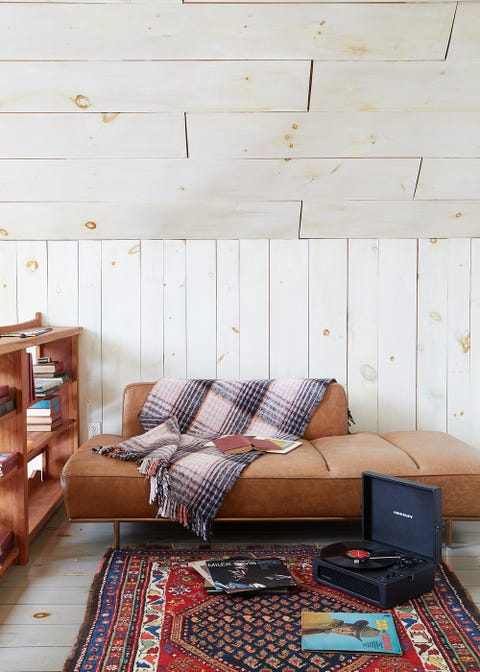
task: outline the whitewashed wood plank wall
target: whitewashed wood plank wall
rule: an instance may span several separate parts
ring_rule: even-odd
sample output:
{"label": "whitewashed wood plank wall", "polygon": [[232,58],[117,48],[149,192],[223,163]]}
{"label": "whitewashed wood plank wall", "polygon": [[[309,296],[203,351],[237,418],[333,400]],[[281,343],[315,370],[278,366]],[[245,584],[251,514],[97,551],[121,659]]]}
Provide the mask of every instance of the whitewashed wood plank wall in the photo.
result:
{"label": "whitewashed wood plank wall", "polygon": [[48,322],[56,324],[82,323],[80,378],[83,435],[89,420],[102,420],[106,431],[119,431],[121,390],[129,382],[170,377],[334,377],[347,387],[356,430],[386,431],[398,428],[446,430],[480,447],[477,394],[480,377],[480,239],[447,239],[257,240],[141,240],[4,242],[0,247],[0,313],[4,322],[31,317],[35,309],[42,309]]}
{"label": "whitewashed wood plank wall", "polygon": [[333,376],[347,386],[356,429],[430,428],[449,431],[480,446],[480,267],[480,1],[397,2],[197,2],[193,0],[0,2],[0,323],[28,319],[39,309],[50,324],[81,324],[81,436],[85,438],[87,421],[103,421],[104,431],[119,431],[120,392],[127,382],[170,376],[234,377]]}

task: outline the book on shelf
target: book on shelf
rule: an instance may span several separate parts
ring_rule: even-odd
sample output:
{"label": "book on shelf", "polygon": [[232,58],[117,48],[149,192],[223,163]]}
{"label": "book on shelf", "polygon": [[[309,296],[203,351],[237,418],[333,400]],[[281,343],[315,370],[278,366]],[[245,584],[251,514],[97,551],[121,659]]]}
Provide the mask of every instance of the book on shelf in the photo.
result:
{"label": "book on shelf", "polygon": [[294,578],[285,564],[279,557],[250,557],[235,557],[217,560],[207,560],[205,564],[210,574],[213,586],[217,589],[230,594],[263,591],[270,589],[287,588],[292,589],[298,587],[298,583]]}
{"label": "book on shelf", "polygon": [[35,390],[39,390],[41,389],[45,391],[46,391],[55,387],[58,386],[58,381],[51,378],[47,379],[43,377],[42,379],[35,377]]}
{"label": "book on shelf", "polygon": [[33,365],[34,375],[38,375],[48,377],[50,377],[56,374],[64,373],[64,363],[61,361],[52,361],[47,363],[37,363]]}
{"label": "book on shelf", "polygon": [[41,399],[48,398],[53,394],[59,391],[60,390],[60,386],[59,385],[55,385],[54,387],[47,389],[39,388],[35,390],[35,396],[37,399]]}
{"label": "book on shelf", "polygon": [[0,334],[0,337],[14,337],[25,338],[34,337],[52,331],[52,327],[42,327],[44,328],[39,328],[20,330]]}
{"label": "book on shelf", "polygon": [[70,380],[72,375],[65,373],[64,374],[51,377],[45,377],[35,376],[34,380],[35,382],[35,394],[36,398],[45,398],[59,391],[62,384]]}
{"label": "book on shelf", "polygon": [[269,438],[237,434],[233,435],[227,435],[211,440],[204,445],[209,446],[216,446],[218,449],[227,454],[235,454],[247,452],[253,450],[269,453],[286,454],[301,444],[300,440]]}
{"label": "book on shelf", "polygon": [[17,451],[12,453],[0,453],[0,477],[4,476],[14,469],[18,464],[18,455]]}
{"label": "book on shelf", "polygon": [[48,376],[34,375],[35,387],[52,387],[55,385],[60,385],[72,379],[70,373],[63,373],[56,375],[52,376]]}
{"label": "book on shelf", "polygon": [[392,615],[388,612],[374,613],[352,612],[323,612],[303,611],[301,618],[301,634],[302,650],[354,652],[363,653],[401,655],[401,646]]}
{"label": "book on shelf", "polygon": [[14,545],[14,538],[13,531],[2,528],[0,528],[0,565],[2,564],[13,549]]}
{"label": "book on shelf", "polygon": [[47,398],[39,400],[27,408],[27,419],[29,420],[33,417],[50,417],[55,415],[61,413],[61,400],[60,395],[53,395]]}
{"label": "book on shelf", "polygon": [[27,415],[27,425],[51,425],[57,421],[62,418],[61,412],[56,412],[48,416],[43,416]]}
{"label": "book on shelf", "polygon": [[15,390],[15,388],[13,388],[8,385],[0,385],[0,407],[9,401],[14,398]]}
{"label": "book on shelf", "polygon": [[44,423],[40,424],[35,423],[31,425],[27,418],[27,431],[43,432],[47,432],[52,431],[58,427],[62,424],[62,418],[58,416],[58,418],[49,423],[47,418]]}
{"label": "book on shelf", "polygon": [[27,389],[26,393],[27,399],[27,404],[32,402],[35,398],[35,387],[33,371],[33,357],[31,352],[26,352],[27,362]]}
{"label": "book on shelf", "polygon": [[13,410],[15,407],[15,401],[12,397],[6,401],[0,404],[0,416],[4,415],[9,412]]}

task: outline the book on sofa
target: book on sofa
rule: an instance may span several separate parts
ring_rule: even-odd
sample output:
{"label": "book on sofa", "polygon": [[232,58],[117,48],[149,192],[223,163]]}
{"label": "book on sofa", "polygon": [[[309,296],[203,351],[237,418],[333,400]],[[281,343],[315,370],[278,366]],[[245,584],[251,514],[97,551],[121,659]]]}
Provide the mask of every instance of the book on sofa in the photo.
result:
{"label": "book on sofa", "polygon": [[277,453],[288,453],[296,447],[300,445],[301,441],[271,438],[267,438],[247,435],[234,434],[220,437],[205,444],[210,447],[214,445],[221,451],[228,454],[237,454],[255,450],[262,452]]}

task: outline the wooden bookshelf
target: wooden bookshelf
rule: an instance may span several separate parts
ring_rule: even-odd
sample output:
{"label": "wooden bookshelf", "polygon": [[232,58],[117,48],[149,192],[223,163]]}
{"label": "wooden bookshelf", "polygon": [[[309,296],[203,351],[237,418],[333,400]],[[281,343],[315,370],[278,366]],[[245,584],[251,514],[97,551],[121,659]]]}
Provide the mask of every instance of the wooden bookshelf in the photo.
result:
{"label": "wooden bookshelf", "polygon": [[[26,338],[1,336],[2,334],[41,327],[41,314],[37,313],[34,319],[20,324],[0,327],[0,384],[5,384],[15,391],[15,409],[0,417],[0,453],[17,452],[19,456],[18,466],[0,479],[0,527],[13,530],[15,539],[14,548],[0,566],[1,577],[14,562],[25,564],[28,560],[30,542],[63,500],[59,476],[65,462],[78,446],[78,336],[82,331],[82,327],[54,327],[44,334]],[[72,376],[55,394],[60,395],[63,422],[51,432],[27,432],[27,409],[30,402],[28,398],[29,378],[28,353],[32,353],[34,361],[40,356],[48,356],[65,363],[65,370]],[[29,462],[41,456],[41,470],[36,472],[29,479]]]}

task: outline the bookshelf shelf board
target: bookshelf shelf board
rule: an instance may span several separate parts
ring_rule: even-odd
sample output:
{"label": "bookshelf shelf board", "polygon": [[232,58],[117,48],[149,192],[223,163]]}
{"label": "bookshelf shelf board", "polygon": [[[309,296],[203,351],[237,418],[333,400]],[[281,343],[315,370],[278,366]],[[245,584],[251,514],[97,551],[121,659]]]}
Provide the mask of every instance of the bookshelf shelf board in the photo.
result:
{"label": "bookshelf shelf board", "polygon": [[8,569],[17,559],[19,554],[19,550],[16,545],[0,565],[0,576],[6,573]]}
{"label": "bookshelf shelf board", "polygon": [[31,540],[42,526],[60,505],[63,499],[63,494],[61,486],[59,482],[55,480],[41,481],[29,496],[29,536]]}
{"label": "bookshelf shelf board", "polygon": [[55,327],[50,331],[42,335],[25,338],[15,337],[1,337],[1,329],[0,332],[0,343],[2,354],[5,354],[18,351],[29,347],[38,346],[55,342],[62,339],[66,339],[79,334],[83,331],[81,327]]}
{"label": "bookshelf shelf board", "polygon": [[0,424],[2,423],[10,420],[16,416],[16,409],[14,409],[2,415],[0,415]]}
{"label": "bookshelf shelf board", "polygon": [[65,419],[62,424],[57,427],[52,432],[27,431],[27,459],[29,461],[35,457],[44,450],[47,445],[56,437],[60,435],[66,431],[75,423],[75,419]]}
{"label": "bookshelf shelf board", "polygon": [[14,467],[8,471],[8,473],[4,475],[0,475],[0,487],[6,484],[10,479],[18,474],[18,466]]}

